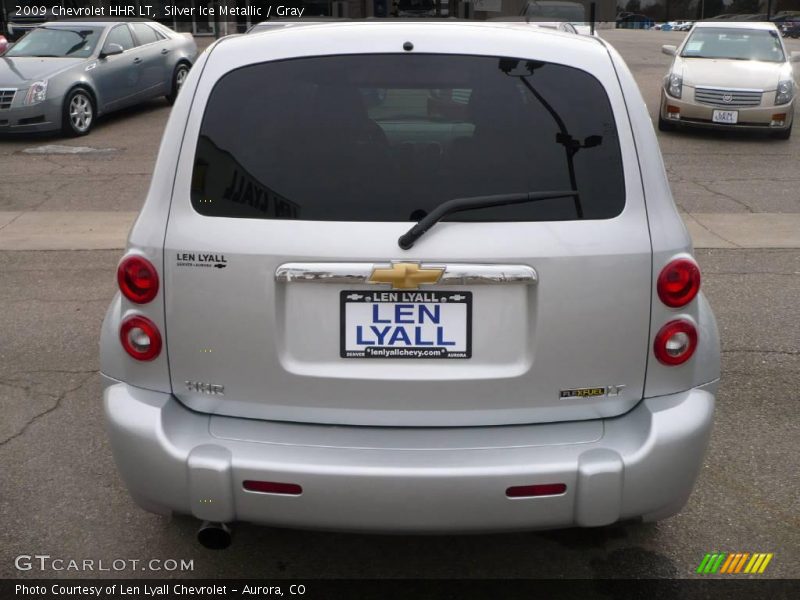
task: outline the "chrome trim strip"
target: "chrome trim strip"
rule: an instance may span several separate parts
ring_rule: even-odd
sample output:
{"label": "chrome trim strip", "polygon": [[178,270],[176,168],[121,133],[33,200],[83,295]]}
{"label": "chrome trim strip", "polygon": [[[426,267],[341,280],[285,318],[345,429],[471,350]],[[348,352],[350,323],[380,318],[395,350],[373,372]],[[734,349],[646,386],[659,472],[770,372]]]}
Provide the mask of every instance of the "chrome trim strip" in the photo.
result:
{"label": "chrome trim strip", "polygon": [[537,272],[531,267],[526,265],[462,264],[452,264],[446,266],[446,270],[440,279],[438,284],[457,285],[490,284],[522,284],[531,285],[537,283]]}
{"label": "chrome trim strip", "polygon": [[[286,263],[276,268],[275,281],[281,283],[322,283],[345,284],[366,284],[379,285],[368,281],[375,268],[390,268],[392,263]],[[422,268],[446,268],[437,284],[422,284],[423,286],[434,285],[474,285],[497,284],[519,284],[532,285],[537,283],[537,273],[532,267],[525,265],[485,264],[459,264],[421,263]],[[397,262],[415,262],[413,261],[393,261]]]}
{"label": "chrome trim strip", "polygon": [[283,283],[302,282],[346,284],[365,283],[373,271],[373,265],[369,263],[285,263],[277,268],[274,281]]}
{"label": "chrome trim strip", "polygon": [[694,89],[704,89],[718,91],[743,92],[764,93],[765,90],[761,89],[749,88],[740,88],[722,87],[702,85],[697,85]]}

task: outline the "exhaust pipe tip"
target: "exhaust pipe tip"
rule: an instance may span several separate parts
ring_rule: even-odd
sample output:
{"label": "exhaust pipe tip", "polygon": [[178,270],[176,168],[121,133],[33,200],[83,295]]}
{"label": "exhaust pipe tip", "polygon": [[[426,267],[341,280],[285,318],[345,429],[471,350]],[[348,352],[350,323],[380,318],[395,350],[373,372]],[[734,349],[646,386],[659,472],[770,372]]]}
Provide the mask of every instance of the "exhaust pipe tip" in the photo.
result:
{"label": "exhaust pipe tip", "polygon": [[224,523],[215,523],[204,521],[197,533],[197,539],[199,543],[207,549],[216,550],[222,550],[228,548],[232,541],[232,533],[230,528]]}

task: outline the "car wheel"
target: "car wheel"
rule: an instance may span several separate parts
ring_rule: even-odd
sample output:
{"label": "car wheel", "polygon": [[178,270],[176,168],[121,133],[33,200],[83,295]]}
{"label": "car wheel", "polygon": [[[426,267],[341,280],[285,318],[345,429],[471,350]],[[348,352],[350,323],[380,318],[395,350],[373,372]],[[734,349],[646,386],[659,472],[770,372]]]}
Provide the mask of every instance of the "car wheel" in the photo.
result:
{"label": "car wheel", "polygon": [[671,131],[675,131],[676,127],[673,123],[670,123],[664,119],[659,115],[658,122],[658,127],[659,131],[663,131],[666,132]]}
{"label": "car wheel", "polygon": [[792,124],[788,128],[774,132],[772,133],[772,137],[776,139],[783,140],[789,140],[792,132]]}
{"label": "car wheel", "polygon": [[64,134],[72,136],[82,136],[89,133],[94,123],[95,113],[94,103],[89,93],[85,90],[79,88],[71,91],[67,96],[64,106],[62,127]]}
{"label": "car wheel", "polygon": [[173,75],[171,92],[166,97],[169,104],[173,104],[177,97],[179,91],[188,76],[190,68],[187,64],[181,62],[176,68]]}

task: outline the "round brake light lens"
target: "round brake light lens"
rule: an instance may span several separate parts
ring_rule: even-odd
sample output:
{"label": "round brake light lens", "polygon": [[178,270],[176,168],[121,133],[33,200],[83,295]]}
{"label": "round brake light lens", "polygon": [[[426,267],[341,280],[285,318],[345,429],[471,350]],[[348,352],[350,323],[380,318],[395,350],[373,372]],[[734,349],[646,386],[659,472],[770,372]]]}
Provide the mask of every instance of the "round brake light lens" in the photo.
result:
{"label": "round brake light lens", "polygon": [[668,307],[676,308],[684,306],[693,300],[700,289],[701,277],[698,266],[691,259],[681,258],[672,261],[663,268],[657,280],[657,290],[660,300]]}
{"label": "round brake light lens", "polygon": [[697,332],[695,326],[687,320],[674,320],[663,326],[656,335],[654,346],[654,354],[660,363],[670,366],[676,366],[684,363],[694,354],[697,344]]}
{"label": "round brake light lens", "polygon": [[159,287],[159,278],[155,267],[146,259],[140,256],[134,255],[126,257],[120,264],[117,273],[118,284],[121,291],[128,300],[138,304],[144,304],[150,302],[156,297]]}
{"label": "round brake light lens", "polygon": [[156,325],[150,320],[142,316],[132,316],[123,320],[120,329],[120,340],[123,347],[128,354],[136,360],[149,361],[157,357],[160,353],[162,345],[161,335]]}

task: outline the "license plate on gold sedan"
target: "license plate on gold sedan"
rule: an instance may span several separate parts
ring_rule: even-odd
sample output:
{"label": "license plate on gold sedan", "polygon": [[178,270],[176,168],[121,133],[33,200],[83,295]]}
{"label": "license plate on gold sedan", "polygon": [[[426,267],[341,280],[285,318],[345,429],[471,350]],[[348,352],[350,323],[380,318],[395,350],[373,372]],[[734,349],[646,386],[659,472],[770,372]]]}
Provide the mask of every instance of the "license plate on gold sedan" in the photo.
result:
{"label": "license plate on gold sedan", "polygon": [[712,121],[716,123],[729,124],[736,124],[738,121],[738,111],[730,110],[714,110],[712,116]]}
{"label": "license plate on gold sedan", "polygon": [[349,290],[340,292],[340,356],[344,358],[364,358],[465,359],[471,357],[472,292],[392,291],[357,291]]}

